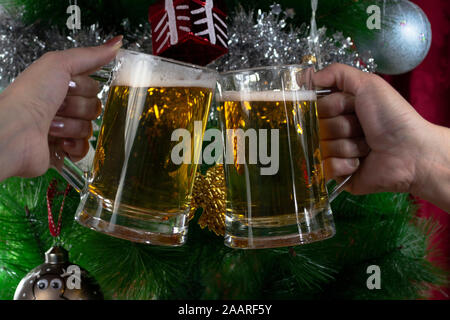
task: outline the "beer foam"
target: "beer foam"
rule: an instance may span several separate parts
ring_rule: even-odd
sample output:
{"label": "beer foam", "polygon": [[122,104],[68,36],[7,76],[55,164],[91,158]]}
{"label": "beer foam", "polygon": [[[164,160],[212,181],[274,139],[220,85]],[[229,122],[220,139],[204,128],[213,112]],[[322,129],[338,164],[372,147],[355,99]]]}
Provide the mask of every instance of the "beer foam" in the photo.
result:
{"label": "beer foam", "polygon": [[312,90],[297,90],[295,91],[258,91],[254,92],[236,91],[226,91],[222,92],[220,100],[223,101],[288,101],[313,101],[317,99],[316,92]]}
{"label": "beer foam", "polygon": [[172,63],[166,60],[162,60],[158,57],[124,51],[119,51],[117,58],[121,63],[114,73],[114,77],[111,84],[112,86],[117,85],[135,87],[191,87],[214,88],[216,83],[216,72],[205,72],[205,69],[198,69],[190,67],[187,65]]}

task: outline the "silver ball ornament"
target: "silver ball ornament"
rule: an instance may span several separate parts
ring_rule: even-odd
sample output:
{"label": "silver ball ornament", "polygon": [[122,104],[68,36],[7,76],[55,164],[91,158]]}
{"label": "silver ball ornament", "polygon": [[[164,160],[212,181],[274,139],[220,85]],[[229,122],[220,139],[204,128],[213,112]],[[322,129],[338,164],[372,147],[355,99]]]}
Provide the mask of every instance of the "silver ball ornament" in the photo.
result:
{"label": "silver ball ornament", "polygon": [[425,58],[430,48],[432,36],[431,27],[430,23],[425,14],[417,5],[407,0],[390,0],[385,2],[380,8],[381,18],[381,29],[374,29],[370,31],[371,35],[367,36],[359,35],[355,35],[355,44],[360,52],[370,51],[377,65],[377,72],[390,75],[395,75],[409,72],[419,65]]}

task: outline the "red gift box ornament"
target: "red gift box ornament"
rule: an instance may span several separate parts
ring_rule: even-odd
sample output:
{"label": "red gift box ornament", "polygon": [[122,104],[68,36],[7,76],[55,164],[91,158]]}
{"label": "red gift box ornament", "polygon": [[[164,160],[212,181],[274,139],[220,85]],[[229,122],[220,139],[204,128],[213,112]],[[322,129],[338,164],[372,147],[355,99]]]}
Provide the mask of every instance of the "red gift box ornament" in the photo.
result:
{"label": "red gift box ornament", "polygon": [[228,41],[225,9],[222,1],[218,0],[215,1],[211,0],[202,1],[196,0],[163,0],[157,2],[149,7],[149,20],[151,24],[152,32],[153,54],[199,65],[206,65],[228,52],[227,40]]}

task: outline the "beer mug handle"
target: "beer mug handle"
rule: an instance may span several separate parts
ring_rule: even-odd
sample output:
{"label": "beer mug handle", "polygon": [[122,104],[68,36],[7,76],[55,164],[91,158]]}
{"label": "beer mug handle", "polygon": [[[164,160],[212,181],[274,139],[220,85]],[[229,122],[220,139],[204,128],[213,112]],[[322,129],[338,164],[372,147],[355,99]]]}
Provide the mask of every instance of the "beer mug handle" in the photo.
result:
{"label": "beer mug handle", "polygon": [[[339,184],[330,192],[329,197],[328,197],[330,202],[331,202],[343,191],[345,186],[350,179],[352,175],[350,175],[344,179],[344,181]],[[318,97],[325,96],[329,95],[329,94],[333,93],[333,90],[329,89],[323,89],[319,90],[316,90],[316,94]]]}
{"label": "beer mug handle", "polygon": [[[57,170],[63,177],[76,191],[81,192],[86,184],[88,172],[82,169],[72,162],[56,141],[55,143],[50,145],[51,166]],[[100,69],[91,74],[90,77],[97,81],[106,83],[110,81],[111,73],[113,69],[112,63],[104,66]],[[93,152],[91,145],[89,152]]]}
{"label": "beer mug handle", "polygon": [[63,177],[76,191],[81,192],[86,184],[87,179],[87,172],[83,170],[70,160],[66,153],[62,150],[61,146],[56,142],[50,145],[50,154],[51,158],[50,162],[52,168],[56,169]]}
{"label": "beer mug handle", "polygon": [[337,196],[343,191],[345,186],[348,182],[352,176],[351,174],[350,176],[346,177],[341,183],[337,184],[337,185],[329,194],[328,198],[330,202],[331,202],[336,199]]}

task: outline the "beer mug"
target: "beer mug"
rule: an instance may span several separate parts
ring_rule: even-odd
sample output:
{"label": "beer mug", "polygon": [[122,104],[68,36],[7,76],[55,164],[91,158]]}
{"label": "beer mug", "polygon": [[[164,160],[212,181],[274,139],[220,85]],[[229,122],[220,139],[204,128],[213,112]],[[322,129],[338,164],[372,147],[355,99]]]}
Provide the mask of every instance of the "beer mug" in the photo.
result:
{"label": "beer mug", "polygon": [[[143,243],[170,246],[179,246],[185,242],[188,228],[188,215],[190,208],[190,199],[198,161],[194,159],[188,163],[174,164],[171,158],[172,149],[178,142],[172,140],[172,132],[177,129],[184,129],[191,133],[190,147],[194,151],[201,147],[201,141],[206,124],[213,93],[216,83],[217,73],[213,70],[151,55],[124,50],[119,50],[114,64],[109,93],[105,107],[94,158],[90,170],[85,173],[62,154],[60,150],[56,150],[56,158],[64,162],[59,168],[62,174],[81,194],[81,201],[76,212],[76,220],[81,224],[92,229],[120,238]],[[201,135],[194,135],[194,130],[200,131]],[[192,151],[192,155],[198,156],[198,152]]]}
{"label": "beer mug", "polygon": [[317,109],[317,96],[312,84],[313,67],[305,65],[273,66],[226,72],[220,75],[216,94],[222,134],[225,145],[223,161],[224,165],[227,198],[225,244],[233,248],[266,248],[299,245],[329,238],[336,234],[329,202],[342,190],[343,183],[329,196],[327,190],[323,170],[319,140],[319,131]]}

